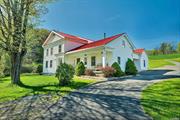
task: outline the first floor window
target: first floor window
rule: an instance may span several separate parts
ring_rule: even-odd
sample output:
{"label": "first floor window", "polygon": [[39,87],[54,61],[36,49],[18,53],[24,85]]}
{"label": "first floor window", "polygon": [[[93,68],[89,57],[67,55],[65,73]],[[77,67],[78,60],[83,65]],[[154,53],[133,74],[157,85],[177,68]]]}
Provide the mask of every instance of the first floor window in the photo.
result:
{"label": "first floor window", "polygon": [[87,65],[87,57],[85,57],[84,60],[84,64]]}
{"label": "first floor window", "polygon": [[143,61],[144,65],[144,67],[146,67],[146,63],[144,59]]}
{"label": "first floor window", "polygon": [[53,61],[51,60],[50,60],[50,67],[51,69],[53,65]]}
{"label": "first floor window", "polygon": [[48,68],[48,61],[46,61],[46,68]]}
{"label": "first floor window", "polygon": [[121,64],[121,57],[117,57],[117,60],[118,64]]}
{"label": "first floor window", "polygon": [[91,58],[91,66],[95,66],[96,64],[96,58],[97,57],[93,56]]}
{"label": "first floor window", "polygon": [[80,58],[77,58],[77,63],[76,61],[77,65],[80,61]]}

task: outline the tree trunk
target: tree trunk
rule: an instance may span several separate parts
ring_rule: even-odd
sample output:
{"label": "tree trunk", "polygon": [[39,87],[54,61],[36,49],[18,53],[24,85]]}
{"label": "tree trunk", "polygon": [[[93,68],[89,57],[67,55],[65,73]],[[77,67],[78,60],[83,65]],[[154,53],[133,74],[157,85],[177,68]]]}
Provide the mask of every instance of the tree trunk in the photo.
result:
{"label": "tree trunk", "polygon": [[14,84],[18,85],[21,84],[20,78],[21,68],[22,61],[22,57],[20,53],[12,53],[11,56],[11,83]]}

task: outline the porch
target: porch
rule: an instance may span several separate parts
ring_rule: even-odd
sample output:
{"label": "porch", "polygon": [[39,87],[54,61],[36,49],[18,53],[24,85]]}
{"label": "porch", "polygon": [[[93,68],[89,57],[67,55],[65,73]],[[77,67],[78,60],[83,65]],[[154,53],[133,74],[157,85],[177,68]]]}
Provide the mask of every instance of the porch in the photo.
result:
{"label": "porch", "polygon": [[102,47],[92,48],[94,49],[89,49],[81,51],[71,52],[66,53],[64,59],[65,62],[74,66],[75,66],[81,61],[83,62],[86,67],[86,68],[91,69],[95,69],[101,67],[103,67],[111,65],[112,57],[112,49],[110,48],[106,48],[108,47],[100,46]]}

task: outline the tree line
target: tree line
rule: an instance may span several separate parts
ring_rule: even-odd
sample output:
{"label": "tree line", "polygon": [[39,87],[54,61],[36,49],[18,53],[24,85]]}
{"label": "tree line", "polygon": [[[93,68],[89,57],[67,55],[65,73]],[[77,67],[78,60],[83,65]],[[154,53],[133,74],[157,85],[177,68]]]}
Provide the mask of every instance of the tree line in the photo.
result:
{"label": "tree line", "polygon": [[145,51],[149,54],[147,55],[157,55],[164,54],[162,55],[169,54],[175,54],[180,53],[180,42],[179,42],[176,44],[174,44],[170,42],[163,42],[158,46],[160,47],[157,47],[152,50],[147,50]]}

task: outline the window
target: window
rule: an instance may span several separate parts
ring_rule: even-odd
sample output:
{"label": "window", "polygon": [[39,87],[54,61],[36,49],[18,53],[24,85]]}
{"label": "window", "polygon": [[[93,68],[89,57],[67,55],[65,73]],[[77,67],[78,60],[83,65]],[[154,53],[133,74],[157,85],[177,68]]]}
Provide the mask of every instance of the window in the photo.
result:
{"label": "window", "polygon": [[77,62],[77,65],[80,61],[80,58],[77,58],[76,64]]}
{"label": "window", "polygon": [[144,67],[146,67],[146,63],[144,59],[143,61],[144,65]]}
{"label": "window", "polygon": [[95,66],[96,64],[96,58],[97,57],[93,56],[91,58],[91,66]]}
{"label": "window", "polygon": [[53,48],[51,48],[51,55],[53,55]]}
{"label": "window", "polygon": [[123,39],[122,44],[122,46],[125,47],[125,41]]}
{"label": "window", "polygon": [[117,60],[118,64],[121,64],[121,57],[117,57]]}
{"label": "window", "polygon": [[62,45],[59,45],[59,53],[63,52],[62,51]]}
{"label": "window", "polygon": [[47,57],[49,53],[49,49],[47,49],[46,51],[46,55]]}
{"label": "window", "polygon": [[48,68],[48,61],[46,61],[46,68]]}
{"label": "window", "polygon": [[50,60],[50,67],[51,69],[53,65],[53,61],[51,60]]}
{"label": "window", "polygon": [[87,57],[85,57],[84,60],[84,64],[87,65]]}

